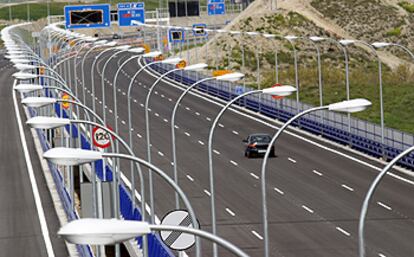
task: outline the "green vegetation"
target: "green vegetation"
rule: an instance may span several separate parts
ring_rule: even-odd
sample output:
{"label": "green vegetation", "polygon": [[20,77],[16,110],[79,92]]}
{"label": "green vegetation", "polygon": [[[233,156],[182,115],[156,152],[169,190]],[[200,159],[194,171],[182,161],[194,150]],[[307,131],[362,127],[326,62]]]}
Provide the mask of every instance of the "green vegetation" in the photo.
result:
{"label": "green vegetation", "polygon": [[[22,4],[16,5],[11,7],[12,14],[12,18],[14,19],[27,20],[28,7],[29,5],[30,19],[32,20],[36,20],[47,17],[47,3],[32,3],[30,4]],[[64,2],[50,2],[50,9],[51,15],[63,15],[63,7],[68,4]],[[158,0],[151,0],[149,1],[144,1],[146,6],[146,10],[153,10],[158,7]],[[9,20],[9,7],[4,7],[0,9],[0,19],[5,20]],[[120,2],[132,2],[129,0],[112,0],[113,6]],[[99,0],[94,3],[108,3],[108,1],[103,0]],[[78,3],[72,3],[75,5]]]}
{"label": "green vegetation", "polygon": [[414,4],[406,2],[407,1],[401,1],[403,2],[399,2],[398,5],[405,9],[406,11],[410,13],[414,13]]}
{"label": "green vegetation", "polygon": [[386,35],[387,37],[396,36],[400,36],[401,34],[401,27],[396,27],[398,28],[395,28],[387,32],[386,31]]}

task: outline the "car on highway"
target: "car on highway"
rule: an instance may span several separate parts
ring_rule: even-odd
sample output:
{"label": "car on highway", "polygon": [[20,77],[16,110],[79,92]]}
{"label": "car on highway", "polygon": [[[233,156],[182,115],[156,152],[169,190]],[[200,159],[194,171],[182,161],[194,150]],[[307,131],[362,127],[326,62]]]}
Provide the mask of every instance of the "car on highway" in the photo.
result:
{"label": "car on highway", "polygon": [[[245,153],[245,157],[252,158],[250,157],[263,155],[265,154],[270,142],[272,138],[269,134],[263,133],[254,133],[256,134],[251,134],[244,140],[243,141],[246,145]],[[275,150],[273,145],[270,152],[270,157],[274,157],[275,155]]]}

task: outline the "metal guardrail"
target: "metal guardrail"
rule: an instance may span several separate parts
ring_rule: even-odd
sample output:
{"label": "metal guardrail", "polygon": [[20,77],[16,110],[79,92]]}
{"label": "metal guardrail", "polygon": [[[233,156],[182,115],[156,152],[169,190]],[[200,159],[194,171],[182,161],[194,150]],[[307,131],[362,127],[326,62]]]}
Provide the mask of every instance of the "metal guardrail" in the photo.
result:
{"label": "metal guardrail", "polygon": [[[337,113],[328,111],[321,111],[321,112],[309,114],[300,119],[299,123],[294,124],[302,129],[341,144],[345,145],[369,155],[379,158],[385,156],[388,159],[392,159],[404,150],[413,145],[414,145],[414,136],[410,134],[393,129],[387,128],[385,134],[384,155],[382,153],[382,147],[380,139],[380,126],[370,122],[351,117],[351,132],[348,131],[348,119],[347,115]],[[250,110],[284,122],[295,115],[297,112],[297,107],[296,100],[289,99],[275,100],[270,95],[251,95],[240,101],[237,104]],[[199,85],[197,89],[212,96],[228,101],[237,96],[236,88],[246,91],[254,90],[252,88],[235,85],[226,82],[212,81],[208,81]],[[179,71],[168,74],[167,77],[184,85],[190,85],[199,80],[207,76],[196,72],[186,71]],[[399,165],[414,170],[414,154],[411,154],[400,160]],[[161,74],[173,68],[173,66],[167,65],[158,64],[150,67]],[[303,111],[313,106],[299,102],[299,111]]]}

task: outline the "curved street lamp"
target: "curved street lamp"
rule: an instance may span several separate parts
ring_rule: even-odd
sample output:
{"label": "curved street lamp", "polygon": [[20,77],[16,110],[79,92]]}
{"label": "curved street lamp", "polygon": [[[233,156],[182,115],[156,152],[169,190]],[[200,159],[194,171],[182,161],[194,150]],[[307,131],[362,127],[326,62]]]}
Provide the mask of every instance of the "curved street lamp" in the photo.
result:
{"label": "curved street lamp", "polygon": [[[209,174],[210,195],[211,205],[212,228],[212,232],[215,236],[217,233],[216,219],[215,200],[214,177],[213,166],[213,159],[212,142],[215,129],[221,117],[228,108],[234,103],[240,99],[250,95],[259,94],[265,94],[281,96],[286,96],[296,91],[295,87],[289,86],[278,86],[280,87],[265,88],[267,89],[249,91],[239,95],[230,101],[220,110],[218,114],[215,118],[212,124],[211,128],[209,132],[208,145]],[[213,243],[213,252],[214,256],[218,256],[218,252],[217,245]]]}
{"label": "curved street lamp", "polygon": [[359,221],[358,237],[359,243],[359,257],[365,257],[365,242],[364,238],[365,234],[365,222],[368,209],[369,203],[379,184],[385,176],[397,162],[405,156],[414,151],[414,146],[407,149],[394,158],[391,162],[388,163],[386,167],[384,167],[371,184],[369,189],[364,199],[360,214]]}
{"label": "curved street lamp", "polygon": [[248,255],[234,245],[223,239],[202,230],[182,226],[160,225],[153,225],[145,222],[125,220],[103,219],[79,219],[70,222],[60,228],[58,235],[62,236],[68,242],[76,244],[95,244],[99,245],[106,244],[112,244],[129,240],[129,239],[144,235],[149,234],[153,231],[170,231],[181,232],[185,234],[189,234],[201,237],[220,245],[239,257],[248,257]]}
{"label": "curved street lamp", "polygon": [[261,174],[261,185],[262,203],[263,221],[264,239],[265,257],[268,257],[270,253],[269,250],[268,219],[267,203],[266,188],[266,169],[267,163],[272,147],[281,134],[288,126],[301,117],[312,112],[323,110],[327,110],[339,112],[345,112],[349,113],[354,112],[358,112],[364,110],[372,103],[365,99],[353,99],[355,100],[350,100],[327,105],[323,106],[315,107],[301,112],[297,114],[287,121],[277,132],[273,137],[270,142],[267,149],[262,163]]}

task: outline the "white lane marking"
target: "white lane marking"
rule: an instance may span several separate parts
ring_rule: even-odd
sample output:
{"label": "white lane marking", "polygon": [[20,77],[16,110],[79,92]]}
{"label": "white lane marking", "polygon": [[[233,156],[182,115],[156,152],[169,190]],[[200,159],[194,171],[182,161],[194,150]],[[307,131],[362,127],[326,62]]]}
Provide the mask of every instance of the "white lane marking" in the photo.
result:
{"label": "white lane marking", "polygon": [[120,122],[124,125],[126,125],[126,122],[123,120]]}
{"label": "white lane marking", "polygon": [[196,115],[199,116],[200,116],[200,113],[199,112],[195,112]]}
{"label": "white lane marking", "polygon": [[351,234],[345,230],[340,227],[336,227],[337,230],[345,235],[349,237]]}
{"label": "white lane marking", "polygon": [[187,132],[185,132],[185,135],[189,137],[191,135]]}
{"label": "white lane marking", "polygon": [[194,182],[194,180],[190,175],[186,175],[187,178],[192,182]]}
{"label": "white lane marking", "polygon": [[392,211],[392,208],[389,206],[383,203],[378,201],[377,204],[386,209],[390,211]]}
{"label": "white lane marking", "polygon": [[185,107],[185,109],[189,111],[191,109],[189,107]]}
{"label": "white lane marking", "polygon": [[220,155],[220,152],[219,151],[214,149],[213,152],[218,155]]}
{"label": "white lane marking", "polygon": [[179,129],[179,126],[175,125],[173,126],[177,129]]}
{"label": "white lane marking", "polygon": [[163,121],[167,123],[168,121],[168,120],[164,118]]}
{"label": "white lane marking", "polygon": [[211,118],[210,117],[206,117],[207,122],[208,121],[211,121]]}
{"label": "white lane marking", "polygon": [[238,163],[232,160],[230,160],[230,163],[234,165],[234,166],[238,166]]}
{"label": "white lane marking", "polygon": [[225,208],[225,211],[230,214],[230,215],[234,217],[235,216],[237,215],[230,209],[229,208]]}
{"label": "white lane marking", "polygon": [[172,99],[170,98],[168,98],[168,101],[172,102]]}
{"label": "white lane marking", "polygon": [[132,128],[129,130],[134,131],[134,128],[130,127]]}
{"label": "white lane marking", "polygon": [[378,253],[378,256],[381,257],[385,257],[387,256],[381,253]]}
{"label": "white lane marking", "polygon": [[316,170],[312,170],[313,173],[319,176],[323,176],[324,175],[320,172]]}
{"label": "white lane marking", "polygon": [[162,93],[161,96],[163,99],[165,97]]}
{"label": "white lane marking", "polygon": [[203,190],[206,195],[211,196],[211,193],[207,190],[205,189]]}
{"label": "white lane marking", "polygon": [[284,195],[284,192],[278,188],[276,187],[274,187],[274,190],[278,193],[282,195]]}
{"label": "white lane marking", "polygon": [[158,91],[155,91],[155,94],[158,95]]}
{"label": "white lane marking", "polygon": [[237,131],[233,130],[232,133],[236,135],[240,135],[239,134]]}
{"label": "white lane marking", "polygon": [[137,99],[133,99],[134,103],[137,103]]}
{"label": "white lane marking", "polygon": [[302,208],[309,212],[310,213],[314,213],[314,211],[308,207],[304,205],[302,205]]}
{"label": "white lane marking", "polygon": [[292,162],[292,163],[296,163],[297,161],[296,160],[289,157],[288,160]]}
{"label": "white lane marking", "polygon": [[158,155],[162,156],[163,158],[164,154],[160,151],[158,151]]}
{"label": "white lane marking", "polygon": [[140,138],[142,138],[142,136],[138,133],[137,132],[137,137]]}
{"label": "white lane marking", "polygon": [[126,96],[126,93],[124,92],[121,93],[125,96]]}
{"label": "white lane marking", "polygon": [[355,190],[353,188],[348,186],[344,184],[343,184],[340,186],[352,192]]}
{"label": "white lane marking", "polygon": [[224,128],[224,125],[220,123],[219,124],[218,123],[219,127]]}
{"label": "white lane marking", "polygon": [[144,104],[140,103],[140,106],[143,107],[144,107]]}
{"label": "white lane marking", "polygon": [[[36,181],[35,175],[32,164],[25,136],[19,109],[17,102],[16,92],[12,92],[13,96],[14,105],[16,118],[18,123],[21,145],[22,145],[23,151],[25,158],[27,170],[35,202],[37,212],[40,224],[40,226],[47,253],[48,257],[55,257],[54,253],[53,248],[51,241],[44,211],[38,187]],[[16,79],[14,82],[14,87],[16,84]]]}
{"label": "white lane marking", "polygon": [[256,236],[259,240],[263,240],[263,238],[259,233],[254,230],[251,231],[254,236]]}
{"label": "white lane marking", "polygon": [[154,114],[156,115],[154,116],[159,117],[159,114],[157,113]]}
{"label": "white lane marking", "polygon": [[198,140],[198,142],[200,145],[204,145],[205,143],[202,141]]}
{"label": "white lane marking", "polygon": [[258,180],[259,178],[257,175],[251,172],[250,175],[254,178]]}
{"label": "white lane marking", "polygon": [[113,113],[112,109],[109,109],[109,112],[112,113]]}

